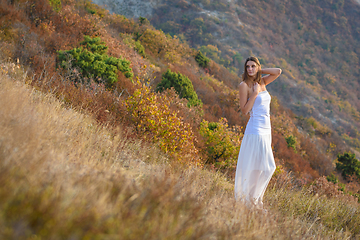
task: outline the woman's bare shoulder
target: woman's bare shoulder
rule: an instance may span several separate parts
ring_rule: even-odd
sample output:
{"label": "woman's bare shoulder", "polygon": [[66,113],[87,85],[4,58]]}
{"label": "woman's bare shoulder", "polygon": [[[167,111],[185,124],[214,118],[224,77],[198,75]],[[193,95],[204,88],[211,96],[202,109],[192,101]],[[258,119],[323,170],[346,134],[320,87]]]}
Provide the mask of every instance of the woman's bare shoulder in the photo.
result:
{"label": "woman's bare shoulder", "polygon": [[241,82],[239,85],[239,91],[241,95],[245,95],[248,96],[250,91],[250,89],[246,82]]}
{"label": "woman's bare shoulder", "polygon": [[245,82],[241,82],[239,85],[239,90],[242,91],[250,91],[251,89],[247,83]]}
{"label": "woman's bare shoulder", "polygon": [[246,81],[245,83],[244,81],[240,83],[239,86],[240,89],[249,89],[249,87],[246,83]]}

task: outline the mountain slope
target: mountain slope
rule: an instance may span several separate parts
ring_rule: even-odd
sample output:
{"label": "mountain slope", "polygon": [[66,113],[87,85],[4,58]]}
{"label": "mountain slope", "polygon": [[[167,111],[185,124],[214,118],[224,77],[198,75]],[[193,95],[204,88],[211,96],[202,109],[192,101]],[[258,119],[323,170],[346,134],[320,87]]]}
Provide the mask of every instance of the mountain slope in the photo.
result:
{"label": "mountain slope", "polygon": [[248,208],[240,202],[235,202],[233,195],[233,183],[220,174],[206,169],[177,167],[155,146],[146,144],[139,140],[129,139],[126,132],[101,125],[90,115],[80,113],[61,102],[51,93],[42,93],[25,83],[26,75],[21,65],[6,62],[1,64],[0,79],[0,185],[0,239],[27,239],[31,238],[54,239],[81,239],[88,238],[111,239],[197,239],[201,238],[230,239],[250,239],[255,238],[276,239],[341,239],[358,236],[360,223],[359,204],[325,181],[310,188],[305,187],[300,191],[294,187],[288,174],[279,172],[274,176],[265,195],[265,204],[269,211],[265,216],[262,211]]}
{"label": "mountain slope", "polygon": [[[271,93],[279,98],[282,104],[289,108],[297,115],[308,118],[312,117],[331,128],[335,133],[351,147],[360,150],[360,51],[360,5],[354,1],[327,1],[315,0],[310,2],[300,1],[278,1],[274,3],[267,1],[190,1],[181,0],[177,1],[150,1],[152,5],[148,12],[140,12],[134,15],[124,9],[113,9],[108,5],[110,10],[128,17],[136,17],[140,16],[148,17],[151,23],[165,32],[188,41],[190,45],[203,51],[211,58],[239,75],[243,71],[242,62],[247,56],[254,54],[259,57],[264,67],[277,66],[283,68],[283,74],[279,80],[268,86]],[[141,8],[146,1],[137,1],[137,5],[128,4],[133,8]]]}
{"label": "mountain slope", "polygon": [[[231,179],[234,175],[238,153],[247,117],[239,113],[237,84],[241,81],[239,77],[228,69],[213,61],[207,61],[207,65],[201,66],[196,60],[199,52],[188,45],[181,36],[172,36],[154,28],[144,17],[136,21],[117,14],[110,14],[99,6],[86,1],[77,1],[56,6],[46,0],[32,0],[19,3],[2,2],[0,6],[1,42],[1,52],[6,59],[15,59],[26,66],[32,77],[29,81],[30,85],[44,92],[52,92],[65,104],[90,114],[100,123],[117,128],[121,126],[131,130],[131,138],[139,139],[156,145],[173,161],[180,164],[201,166],[223,172]],[[346,192],[351,195],[359,191],[357,184],[341,177],[341,172],[336,172],[333,161],[338,153],[342,154],[349,149],[328,127],[313,118],[306,118],[294,115],[273,95],[271,106],[274,156],[279,169],[292,172],[299,186],[310,183],[322,175],[329,176],[333,171],[347,187]],[[158,83],[174,75],[169,72],[175,73],[189,85],[194,99],[199,98],[202,104],[190,107],[188,99],[182,97],[178,90],[169,90],[157,92]],[[97,75],[107,69],[111,69],[115,75],[111,84],[107,80],[105,75]],[[108,66],[122,58],[126,66]],[[115,70],[119,67],[126,67],[127,74]],[[80,53],[80,57],[75,54],[64,59],[64,52],[69,54]],[[213,55],[218,61],[224,61],[220,55]],[[204,49],[217,50],[211,46]]]}

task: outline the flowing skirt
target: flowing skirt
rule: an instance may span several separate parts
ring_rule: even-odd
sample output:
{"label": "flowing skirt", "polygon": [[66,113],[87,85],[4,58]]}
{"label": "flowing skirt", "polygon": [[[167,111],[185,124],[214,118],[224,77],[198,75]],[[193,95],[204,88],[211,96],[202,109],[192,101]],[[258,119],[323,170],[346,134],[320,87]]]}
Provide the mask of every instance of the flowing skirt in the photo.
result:
{"label": "flowing skirt", "polygon": [[244,200],[248,203],[251,203],[262,208],[262,200],[268,184],[276,168],[271,145],[271,134],[262,135],[250,134],[245,134],[242,141],[237,164],[235,179],[235,196],[236,200]]}

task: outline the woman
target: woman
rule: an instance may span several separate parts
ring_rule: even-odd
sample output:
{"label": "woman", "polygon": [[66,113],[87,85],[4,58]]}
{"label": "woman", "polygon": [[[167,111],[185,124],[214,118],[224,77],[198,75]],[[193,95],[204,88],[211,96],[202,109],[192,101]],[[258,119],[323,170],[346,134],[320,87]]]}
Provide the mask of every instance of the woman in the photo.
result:
{"label": "woman", "polygon": [[[250,113],[250,118],[247,124],[244,136],[241,144],[236,171],[235,182],[235,198],[244,200],[254,206],[263,209],[263,204],[262,199],[267,186],[276,167],[271,146],[270,104],[271,98],[265,86],[274,81],[281,73],[281,68],[272,68],[262,69],[259,60],[255,57],[250,57],[245,60],[244,71],[242,77],[243,81],[239,84],[240,104],[241,110],[244,115]],[[267,75],[262,77],[262,73]]]}

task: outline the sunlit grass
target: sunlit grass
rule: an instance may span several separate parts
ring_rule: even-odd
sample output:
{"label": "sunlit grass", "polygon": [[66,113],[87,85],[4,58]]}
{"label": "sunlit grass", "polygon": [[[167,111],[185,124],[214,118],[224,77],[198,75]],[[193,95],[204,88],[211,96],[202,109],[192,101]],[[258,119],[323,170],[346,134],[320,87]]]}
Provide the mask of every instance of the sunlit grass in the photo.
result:
{"label": "sunlit grass", "polygon": [[39,92],[24,84],[23,73],[19,70],[18,74],[0,73],[0,239],[271,239],[342,239],[359,237],[359,204],[313,195],[305,190],[288,189],[283,180],[272,184],[265,195],[265,204],[269,211],[267,214],[247,207],[234,201],[232,182],[219,173],[196,168],[184,168],[173,163],[155,147],[129,137],[126,129],[115,129],[99,125],[90,117],[65,107],[51,95]]}

